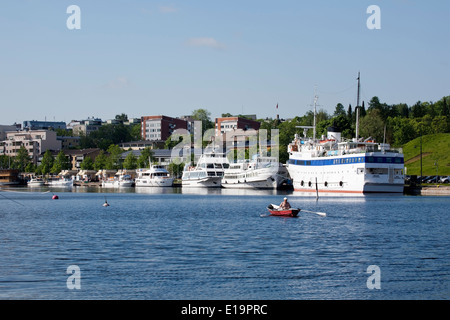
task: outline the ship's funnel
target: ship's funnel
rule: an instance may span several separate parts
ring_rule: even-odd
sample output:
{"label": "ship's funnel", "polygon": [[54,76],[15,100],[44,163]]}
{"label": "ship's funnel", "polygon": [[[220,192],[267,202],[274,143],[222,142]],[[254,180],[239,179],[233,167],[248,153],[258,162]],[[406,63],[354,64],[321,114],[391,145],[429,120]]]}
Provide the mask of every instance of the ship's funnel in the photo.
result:
{"label": "ship's funnel", "polygon": [[327,138],[330,139],[336,140],[336,142],[341,142],[341,131],[336,127],[328,127],[327,132]]}

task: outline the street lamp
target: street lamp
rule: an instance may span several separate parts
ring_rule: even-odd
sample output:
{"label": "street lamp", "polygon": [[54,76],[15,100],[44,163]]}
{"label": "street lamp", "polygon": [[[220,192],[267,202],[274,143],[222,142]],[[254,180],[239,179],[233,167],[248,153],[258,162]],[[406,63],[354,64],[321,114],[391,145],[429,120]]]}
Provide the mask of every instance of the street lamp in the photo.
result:
{"label": "street lamp", "polygon": [[420,127],[420,162],[421,172],[420,170],[421,174],[420,185],[422,185],[423,174],[422,159],[422,124]]}
{"label": "street lamp", "polygon": [[436,185],[438,182],[438,161],[436,160],[434,164],[436,167]]}

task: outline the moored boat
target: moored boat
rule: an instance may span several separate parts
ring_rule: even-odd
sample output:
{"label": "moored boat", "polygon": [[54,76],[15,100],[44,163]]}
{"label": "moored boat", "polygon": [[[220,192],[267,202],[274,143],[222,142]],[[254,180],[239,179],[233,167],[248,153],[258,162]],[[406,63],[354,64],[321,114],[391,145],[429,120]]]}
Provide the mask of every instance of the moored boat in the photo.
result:
{"label": "moored boat", "polygon": [[277,157],[264,157],[256,154],[251,160],[230,164],[229,168],[224,171],[224,175],[222,179],[222,187],[227,188],[270,189],[279,189],[283,183],[286,183],[289,179],[289,175],[286,168],[283,164],[279,163]]}
{"label": "moored boat", "polygon": [[225,169],[229,168],[229,163],[225,153],[212,151],[210,152],[203,153],[195,167],[191,167],[189,164],[185,166],[182,178],[182,187],[191,187],[214,188],[218,188],[222,187],[221,182]]}
{"label": "moored boat", "polygon": [[62,187],[64,188],[69,187],[73,187],[73,180],[70,178],[65,177],[61,177],[61,178],[48,181],[48,185],[52,187]]}
{"label": "moored boat", "polygon": [[174,178],[170,176],[169,172],[165,168],[164,166],[160,165],[152,165],[150,169],[136,169],[137,176],[135,180],[135,187],[169,187],[173,186]]}
{"label": "moored boat", "polygon": [[126,170],[118,170],[120,171],[116,172],[113,170],[102,170],[97,173],[98,176],[99,174],[102,178],[102,187],[105,188],[121,188],[125,187],[126,188],[133,187],[135,183],[133,178],[131,174],[127,173]]}
{"label": "moored boat", "polygon": [[[323,135],[321,139],[316,139],[316,104],[318,97],[315,97],[314,106],[314,121],[313,126],[301,126],[297,128],[304,128],[303,137],[295,133],[294,140],[288,146],[289,159],[287,168],[293,181],[294,191],[304,193],[319,195],[342,194],[358,194],[381,193],[403,194],[405,172],[404,163],[404,156],[401,149],[396,150],[386,143],[377,143],[370,137],[366,139],[359,137],[359,93],[358,95],[356,126],[356,136],[352,139],[346,139],[342,137],[340,129],[332,126],[327,129],[327,136]],[[313,129],[313,137],[307,137],[308,129]],[[358,74],[358,89],[360,78]]]}
{"label": "moored boat", "polygon": [[27,183],[28,186],[31,187],[36,187],[43,186],[44,184],[44,180],[42,178],[34,177],[36,178],[31,178]]}

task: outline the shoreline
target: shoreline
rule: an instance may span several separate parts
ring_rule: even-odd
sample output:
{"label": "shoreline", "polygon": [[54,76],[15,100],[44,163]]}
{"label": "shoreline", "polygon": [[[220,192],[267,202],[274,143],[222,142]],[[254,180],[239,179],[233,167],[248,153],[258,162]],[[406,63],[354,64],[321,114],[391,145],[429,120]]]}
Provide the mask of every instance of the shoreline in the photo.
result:
{"label": "shoreline", "polygon": [[450,196],[450,186],[433,185],[431,186],[405,186],[404,193],[406,195],[430,196]]}

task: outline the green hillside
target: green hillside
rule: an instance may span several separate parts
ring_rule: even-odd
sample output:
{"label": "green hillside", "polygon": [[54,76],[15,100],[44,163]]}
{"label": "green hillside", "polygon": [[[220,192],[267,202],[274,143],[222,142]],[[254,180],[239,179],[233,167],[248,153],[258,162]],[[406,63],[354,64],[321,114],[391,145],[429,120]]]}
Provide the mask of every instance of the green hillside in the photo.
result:
{"label": "green hillside", "polygon": [[[450,175],[450,133],[444,133],[440,134],[428,135],[422,137],[422,161],[423,163],[422,168],[424,176],[433,175]],[[420,175],[420,137],[409,142],[403,146],[404,157],[408,175]],[[438,165],[438,173],[436,173],[436,160]]]}

